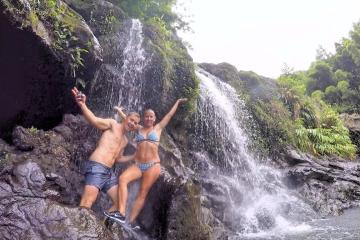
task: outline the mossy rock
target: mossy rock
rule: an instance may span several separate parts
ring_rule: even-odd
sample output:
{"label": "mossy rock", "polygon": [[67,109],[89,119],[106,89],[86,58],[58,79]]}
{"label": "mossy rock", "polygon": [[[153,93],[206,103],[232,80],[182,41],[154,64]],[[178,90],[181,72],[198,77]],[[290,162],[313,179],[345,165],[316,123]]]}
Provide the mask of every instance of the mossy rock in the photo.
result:
{"label": "mossy rock", "polygon": [[68,5],[79,13],[83,17],[94,33],[97,37],[114,33],[121,27],[123,22],[128,19],[126,13],[120,8],[114,4],[108,1],[100,0],[64,0]]}
{"label": "mossy rock", "polygon": [[191,240],[206,240],[213,239],[211,228],[208,224],[208,220],[204,214],[201,204],[200,197],[200,190],[198,186],[191,182],[187,182],[181,186],[172,201],[169,212],[170,219],[168,225],[167,239],[180,240],[184,239]]}
{"label": "mossy rock", "polygon": [[40,0],[41,1],[28,0],[24,1],[12,0],[0,0],[2,6],[6,15],[16,24],[26,31],[32,32],[40,38],[53,52],[55,57],[64,63],[64,68],[70,72],[73,77],[82,75],[80,72],[83,66],[87,65],[92,66],[97,64],[102,61],[102,50],[96,38],[89,27],[81,16],[69,7],[64,2],[52,0],[48,1]]}

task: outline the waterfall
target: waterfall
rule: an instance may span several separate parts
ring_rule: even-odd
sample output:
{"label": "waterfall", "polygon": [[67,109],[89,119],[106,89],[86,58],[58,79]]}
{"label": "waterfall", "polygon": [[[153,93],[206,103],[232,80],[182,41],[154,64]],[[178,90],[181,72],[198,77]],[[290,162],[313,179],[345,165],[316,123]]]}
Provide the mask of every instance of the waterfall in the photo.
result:
{"label": "waterfall", "polygon": [[[91,89],[91,93],[92,97],[97,99],[94,102],[95,107],[102,115],[107,116],[114,114],[114,106],[123,106],[127,112],[132,111],[141,112],[144,104],[143,97],[143,89],[145,76],[145,69],[148,63],[149,59],[143,47],[143,42],[142,23],[136,19],[131,19],[131,21],[127,21],[123,23],[125,27],[120,31],[104,39],[102,43],[105,53],[104,61],[93,82]],[[102,95],[102,98],[97,97]],[[117,119],[117,114],[114,115]]]}
{"label": "waterfall", "polygon": [[140,102],[142,94],[143,82],[143,70],[147,62],[144,54],[144,50],[142,47],[143,40],[142,31],[142,25],[140,21],[136,19],[132,19],[132,23],[130,31],[129,38],[128,42],[123,52],[123,56],[124,60],[120,70],[121,73],[119,81],[121,82],[121,85],[125,87],[125,91],[121,90],[119,93],[118,101],[116,105],[121,105],[128,109],[130,108],[140,110],[142,103]]}
{"label": "waterfall", "polygon": [[281,181],[282,177],[280,171],[259,163],[255,156],[249,152],[247,146],[249,142],[244,126],[252,121],[246,110],[245,104],[236,93],[235,89],[214,76],[199,68],[196,73],[200,81],[200,95],[196,120],[196,136],[195,143],[198,148],[194,153],[198,168],[196,172],[203,187],[203,193],[214,208],[216,217],[230,229],[240,235],[269,232],[279,235],[284,225],[286,230],[307,229],[303,222],[312,219],[315,214],[311,208],[297,197],[295,193],[290,193]]}

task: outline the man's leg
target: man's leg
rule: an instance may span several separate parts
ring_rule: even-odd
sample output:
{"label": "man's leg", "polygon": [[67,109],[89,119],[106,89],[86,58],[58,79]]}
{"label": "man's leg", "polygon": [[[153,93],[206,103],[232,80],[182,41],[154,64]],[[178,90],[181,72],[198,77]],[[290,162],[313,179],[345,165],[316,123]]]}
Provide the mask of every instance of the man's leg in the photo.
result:
{"label": "man's leg", "polygon": [[90,185],[85,185],[83,193],[81,199],[80,203],[80,207],[82,207],[90,209],[95,201],[96,201],[97,196],[99,192],[99,190],[96,186]]}
{"label": "man's leg", "polygon": [[126,210],[126,206],[128,195],[128,189],[127,187],[128,183],[140,178],[142,174],[140,170],[136,165],[132,165],[122,173],[119,177],[119,182],[118,195],[119,201],[118,205],[120,213],[124,216],[125,216]]}
{"label": "man's leg", "polygon": [[133,205],[132,210],[130,216],[130,223],[134,222],[134,221],[139,214],[142,209],[143,208],[146,197],[152,185],[153,185],[160,175],[161,169],[160,164],[156,164],[149,169],[143,173],[143,178],[141,184],[141,186],[135,201]]}
{"label": "man's leg", "polygon": [[108,212],[112,212],[117,210],[118,200],[118,185],[115,185],[111,187],[107,192],[107,193],[110,198],[112,202],[112,206],[108,209]]}

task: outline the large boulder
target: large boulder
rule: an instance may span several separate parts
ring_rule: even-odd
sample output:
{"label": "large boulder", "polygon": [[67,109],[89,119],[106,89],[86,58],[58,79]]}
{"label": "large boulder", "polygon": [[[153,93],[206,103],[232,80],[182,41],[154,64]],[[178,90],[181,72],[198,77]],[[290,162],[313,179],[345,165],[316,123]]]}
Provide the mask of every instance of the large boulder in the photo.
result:
{"label": "large boulder", "polygon": [[346,209],[360,206],[360,162],[358,161],[351,162],[344,160],[334,158],[330,159],[318,159],[306,154],[299,153],[293,150],[283,157],[289,165],[286,171],[287,172],[285,180],[290,188],[298,190],[303,196],[316,210],[325,215],[336,215],[341,213]]}
{"label": "large boulder", "polygon": [[1,173],[0,188],[0,238],[3,239],[100,239],[123,239],[118,236],[114,237],[110,232],[91,211],[74,207],[65,206],[56,201],[51,198],[58,199],[62,196],[57,191],[46,186],[47,178],[37,163],[30,160],[26,160],[15,164],[9,173],[9,168]]}

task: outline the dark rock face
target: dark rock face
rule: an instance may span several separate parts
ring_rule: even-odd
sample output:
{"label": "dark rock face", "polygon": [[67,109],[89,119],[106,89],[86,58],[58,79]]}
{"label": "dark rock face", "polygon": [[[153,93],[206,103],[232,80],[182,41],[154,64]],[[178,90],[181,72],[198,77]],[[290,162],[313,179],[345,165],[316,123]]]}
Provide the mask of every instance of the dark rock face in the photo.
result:
{"label": "dark rock face", "polygon": [[[36,17],[28,1],[0,0],[0,44],[1,48],[0,55],[0,71],[2,76],[1,81],[0,107],[2,111],[0,118],[0,137],[10,140],[11,130],[17,124],[27,127],[33,126],[48,129],[60,123],[64,113],[74,111],[70,90],[75,84],[74,78],[69,74],[69,56],[61,54],[67,49],[58,50],[55,46],[56,41],[50,27],[53,23],[42,21]],[[79,48],[92,43],[84,59],[86,68],[78,72],[78,76],[86,81],[92,79],[96,67],[101,60],[101,49],[90,29],[80,17],[74,13],[72,20],[76,19],[77,23],[74,27],[75,35],[78,39]]]}
{"label": "dark rock face", "polygon": [[[0,198],[0,239],[25,239],[46,239],[52,238],[71,239],[122,239],[121,235],[115,237],[105,227],[98,216],[91,211],[77,208],[83,186],[83,177],[80,171],[81,164],[88,156],[89,152],[93,150],[95,144],[90,136],[85,139],[86,133],[90,130],[82,118],[66,114],[63,124],[50,131],[38,130],[34,128],[28,129],[20,127],[15,128],[13,134],[14,148],[2,142],[0,146],[1,157]],[[103,197],[94,207],[95,211],[106,207],[107,199]]]}
{"label": "dark rock face", "polygon": [[168,225],[168,232],[167,239],[179,239],[200,240],[211,239],[212,235],[211,233],[212,231],[208,224],[213,220],[210,213],[206,215],[206,209],[202,208],[200,204],[200,195],[199,188],[193,184],[188,182],[181,188],[177,190],[178,192],[175,197],[170,206],[169,215],[172,216],[169,220]]}
{"label": "dark rock face", "polygon": [[350,133],[350,137],[352,141],[357,147],[357,154],[360,154],[360,115],[358,114],[350,114],[352,115],[346,114],[341,114],[340,116],[343,120],[345,124],[345,126],[349,129]]}
{"label": "dark rock face", "polygon": [[292,151],[285,158],[288,162],[290,166],[287,171],[287,176],[285,180],[290,188],[296,188],[312,206],[321,213],[325,215],[334,214],[339,214],[344,210],[353,207],[360,207],[360,162],[351,162],[338,159],[316,159],[308,155],[302,154]]}
{"label": "dark rock face", "polygon": [[[63,94],[71,83],[63,81],[65,73],[61,64],[44,45],[38,37],[29,32],[18,29],[16,25],[12,24],[6,16],[1,12],[5,11],[0,7],[0,43],[1,47],[0,56],[0,70],[2,75],[1,80],[2,91],[7,94],[0,94],[0,108],[3,110],[0,118],[0,130],[2,137],[8,137],[12,127],[17,124],[21,124],[27,127],[33,125],[47,127],[55,126],[50,123],[59,123],[62,117],[61,112],[63,112],[65,99],[68,94]],[[47,108],[46,115],[42,112]],[[39,89],[47,89],[45,92]],[[34,119],[37,119],[36,125]]]}

